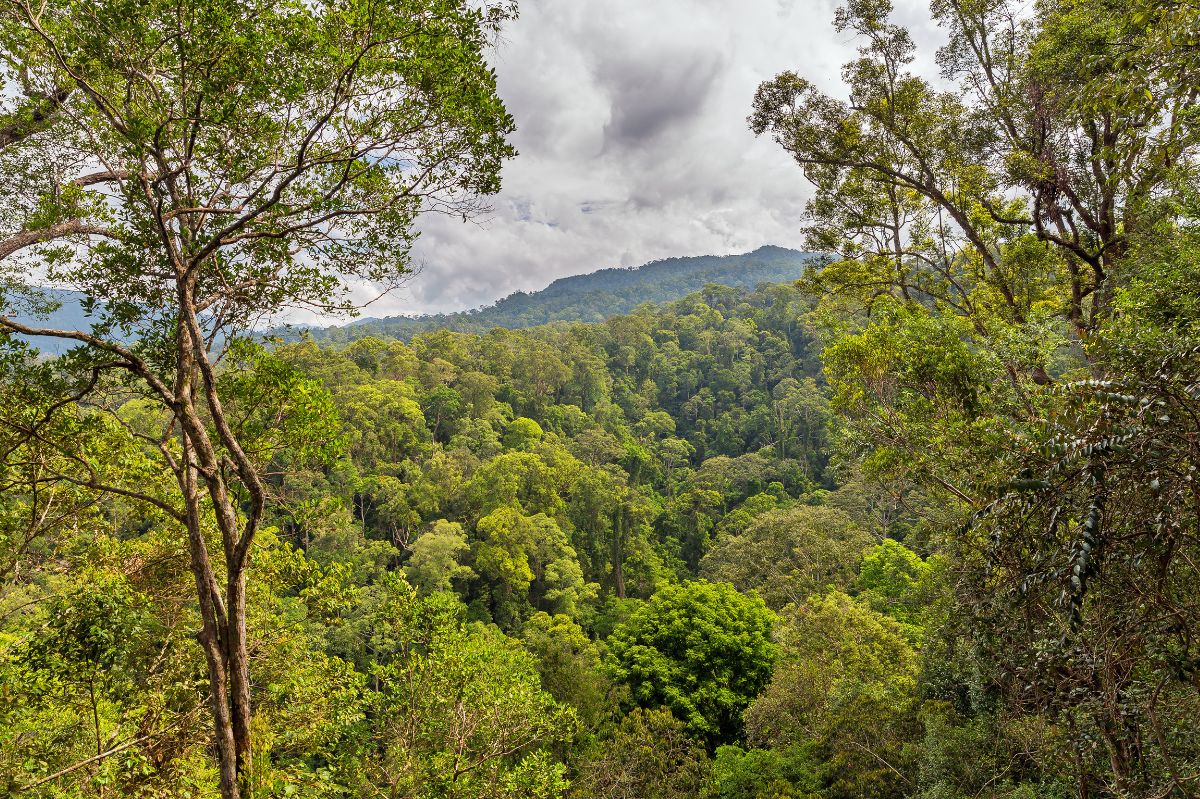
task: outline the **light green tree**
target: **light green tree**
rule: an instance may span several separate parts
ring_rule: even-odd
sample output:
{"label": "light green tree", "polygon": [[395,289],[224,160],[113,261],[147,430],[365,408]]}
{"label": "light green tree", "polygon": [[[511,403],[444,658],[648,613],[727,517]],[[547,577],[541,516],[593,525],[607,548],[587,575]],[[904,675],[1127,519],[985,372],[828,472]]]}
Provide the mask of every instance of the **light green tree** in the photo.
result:
{"label": "light green tree", "polygon": [[561,796],[567,787],[563,766],[552,759],[546,747],[567,739],[576,725],[575,715],[541,688],[534,657],[494,628],[464,624],[457,618],[462,606],[444,594],[421,602],[404,582],[395,579],[385,586],[383,601],[372,610],[369,624],[377,629],[376,637],[390,642],[389,649],[379,651],[370,668],[373,686],[365,698],[371,720],[360,743],[361,758],[353,749],[346,752],[354,757],[343,764],[349,783],[366,796],[382,790],[391,796],[419,799],[430,796],[552,799]]}
{"label": "light green tree", "polygon": [[780,653],[769,685],[746,712],[747,739],[754,745],[783,749],[796,744],[816,744],[832,767],[825,778],[832,797],[901,796],[913,783],[913,768],[903,745],[914,723],[918,658],[896,622],[858,603],[844,593],[834,591],[785,611],[779,629]]}
{"label": "light green tree", "polygon": [[[102,314],[91,329],[56,330],[12,318],[19,296],[6,290],[0,328],[65,341],[79,348],[65,399],[80,402],[117,375],[169,413],[156,438],[162,470],[175,476],[179,493],[156,504],[186,530],[203,623],[199,639],[206,656],[223,797],[236,797],[252,768],[252,695],[246,625],[246,569],[269,500],[264,461],[270,451],[246,439],[216,365],[229,344],[254,321],[287,308],[349,309],[340,279],[353,276],[393,283],[405,272],[414,219],[428,208],[470,213],[498,186],[500,163],[513,152],[503,138],[513,128],[483,56],[506,11],[467,3],[287,2],[220,0],[144,3],[135,8],[122,0],[33,4],[15,0],[0,12],[3,81],[15,89],[4,101],[0,155],[5,210],[0,223],[1,283],[8,289],[32,273],[83,292]],[[283,389],[281,410],[298,414],[304,399]],[[216,550],[202,531],[211,516],[220,534]],[[127,346],[123,330],[141,333],[139,344]],[[262,427],[266,440],[283,427]]]}
{"label": "light green tree", "polygon": [[622,799],[626,797],[661,797],[665,799],[690,799],[702,795],[709,769],[708,757],[702,744],[688,734],[685,725],[664,708],[647,710],[635,708],[621,720],[620,724],[604,742],[581,763],[579,779],[569,795],[583,799]]}
{"label": "light green tree", "polygon": [[461,524],[440,519],[434,523],[432,528],[420,535],[412,546],[412,554],[404,570],[407,580],[423,594],[451,590],[456,580],[466,581],[475,577],[476,573],[462,562],[471,550]]}
{"label": "light green tree", "polygon": [[872,538],[841,510],[825,507],[798,506],[790,508],[769,511],[758,517],[743,531],[727,533],[718,540],[700,563],[701,572],[707,579],[732,582],[740,591],[757,593],[776,611],[788,604],[800,604],[813,594],[820,594],[830,588],[847,589],[853,581]]}

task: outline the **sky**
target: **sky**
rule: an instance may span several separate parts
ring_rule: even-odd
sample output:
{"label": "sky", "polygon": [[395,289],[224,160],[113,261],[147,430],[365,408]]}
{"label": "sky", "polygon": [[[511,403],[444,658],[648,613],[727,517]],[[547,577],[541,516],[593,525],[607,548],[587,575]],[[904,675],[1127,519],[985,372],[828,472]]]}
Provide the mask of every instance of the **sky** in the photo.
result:
{"label": "sky", "polygon": [[[518,125],[512,141],[520,154],[504,167],[502,189],[488,214],[472,222],[432,215],[420,220],[421,235],[412,255],[420,270],[404,287],[370,304],[369,316],[452,311],[484,305],[513,292],[540,289],[558,277],[674,256],[747,252],[765,244],[802,248],[802,210],[810,193],[798,168],[770,137],[756,138],[746,124],[755,88],[781,71],[792,69],[837,95],[841,64],[854,56],[855,40],[832,29],[833,0],[522,0],[519,19],[509,24],[493,55],[500,93]],[[896,21],[909,26],[918,44],[936,43],[924,2],[897,1]]]}

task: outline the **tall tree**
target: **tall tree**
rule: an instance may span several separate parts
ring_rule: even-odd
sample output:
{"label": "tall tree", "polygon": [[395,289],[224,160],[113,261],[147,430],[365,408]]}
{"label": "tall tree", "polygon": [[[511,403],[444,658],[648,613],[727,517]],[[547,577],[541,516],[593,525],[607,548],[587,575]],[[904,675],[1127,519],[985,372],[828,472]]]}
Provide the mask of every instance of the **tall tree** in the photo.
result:
{"label": "tall tree", "polygon": [[[289,307],[349,310],[346,277],[393,283],[406,272],[414,219],[426,211],[470,215],[498,185],[500,164],[514,152],[504,139],[513,128],[483,54],[512,8],[466,2],[350,0],[153,0],[149,3],[11,0],[2,6],[3,81],[21,89],[0,125],[0,166],[5,173],[0,285],[14,286],[27,274],[83,291],[99,316],[92,329],[56,330],[14,319],[20,292],[7,292],[0,330],[79,343],[78,351],[62,365],[76,376],[63,401],[84,404],[114,375],[124,373],[162,412],[162,426],[145,440],[177,481],[178,495],[164,499],[124,488],[119,491],[157,506],[186,528],[204,628],[200,638],[207,659],[223,797],[237,797],[251,768],[251,688],[246,638],[246,567],[270,495],[264,473],[271,454],[272,423],[248,408],[272,406],[280,419],[306,407],[303,382],[289,381],[301,396],[239,397],[218,368],[219,359],[255,320]],[[92,490],[117,490],[94,475],[81,481]],[[220,543],[215,555],[206,530],[215,526]],[[142,336],[132,345],[125,334],[133,329]],[[265,375],[260,390],[278,383]]]}
{"label": "tall tree", "polygon": [[[1141,0],[1040,0],[1035,4],[934,0],[931,10],[949,40],[937,56],[946,90],[911,73],[915,47],[907,31],[889,21],[889,0],[851,0],[836,16],[837,29],[860,37],[860,57],[844,67],[848,102],[824,94],[793,72],[760,86],[750,127],[775,136],[817,188],[810,209],[815,246],[838,254],[812,283],[851,302],[825,301],[835,339],[823,354],[842,423],[839,442],[873,474],[910,481],[930,491],[922,510],[930,526],[948,535],[960,574],[957,596],[982,680],[1017,725],[1044,724],[1061,751],[1032,758],[1050,773],[1074,773],[1078,796],[1193,795],[1197,772],[1193,729],[1176,719],[1195,716],[1195,418],[1196,374],[1194,246],[1196,166],[1199,147],[1196,3]],[[913,621],[891,582],[868,562],[861,576],[866,600],[906,623]],[[972,712],[992,713],[981,697]]]}
{"label": "tall tree", "polygon": [[1195,10],[1191,5],[1103,0],[1037,3],[1031,14],[1024,3],[935,0],[931,8],[949,39],[938,55],[945,91],[909,71],[916,48],[907,30],[890,22],[890,0],[852,0],[837,12],[836,28],[860,38],[860,57],[844,66],[848,102],[826,95],[803,77],[788,71],[759,87],[749,125],[757,133],[770,133],[793,156],[817,190],[810,206],[813,246],[845,259],[826,276],[834,287],[940,304],[969,318],[980,334],[991,335],[1000,324],[1026,325],[1048,308],[1065,317],[1076,335],[1086,339],[1110,311],[1114,288],[1125,278],[1130,242],[1172,210],[1154,202],[1195,158],[1200,139],[1193,111],[1196,103]]}

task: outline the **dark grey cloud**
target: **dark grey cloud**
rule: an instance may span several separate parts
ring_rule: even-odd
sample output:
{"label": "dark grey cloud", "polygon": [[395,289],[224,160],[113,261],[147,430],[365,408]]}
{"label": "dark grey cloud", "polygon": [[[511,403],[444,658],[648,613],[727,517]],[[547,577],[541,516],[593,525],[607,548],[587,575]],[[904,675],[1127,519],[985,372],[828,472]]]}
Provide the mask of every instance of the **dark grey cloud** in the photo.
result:
{"label": "dark grey cloud", "polygon": [[[494,56],[500,91],[519,126],[513,140],[521,154],[504,168],[503,191],[492,200],[493,212],[470,224],[437,215],[423,220],[415,255],[423,270],[403,289],[373,304],[370,315],[455,310],[490,302],[513,291],[538,289],[560,276],[672,256],[747,251],[766,243],[800,247],[802,213],[808,190],[794,164],[771,140],[754,138],[745,123],[757,84],[786,69],[796,69],[830,92],[840,94],[840,65],[854,56],[855,42],[832,30],[834,0],[522,0],[521,17],[510,26]],[[918,69],[929,71],[937,36],[929,24],[925,3],[904,1],[896,10],[923,49]]]}
{"label": "dark grey cloud", "polygon": [[605,153],[643,146],[659,136],[668,134],[698,117],[714,87],[722,62],[720,54],[707,51],[672,54],[652,54],[656,57],[608,63],[597,74],[600,83],[608,92],[610,99],[610,119],[605,128]]}

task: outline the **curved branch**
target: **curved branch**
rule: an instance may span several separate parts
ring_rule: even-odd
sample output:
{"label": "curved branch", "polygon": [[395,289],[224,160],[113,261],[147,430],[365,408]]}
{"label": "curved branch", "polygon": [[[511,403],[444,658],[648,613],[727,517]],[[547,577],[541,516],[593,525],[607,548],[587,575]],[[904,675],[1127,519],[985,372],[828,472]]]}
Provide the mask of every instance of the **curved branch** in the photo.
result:
{"label": "curved branch", "polygon": [[86,223],[80,219],[72,219],[43,228],[23,231],[0,242],[0,261],[25,248],[41,243],[73,236],[99,236],[121,241],[121,236],[111,229]]}
{"label": "curved branch", "polygon": [[0,125],[0,149],[17,144],[29,137],[51,127],[57,120],[59,111],[71,93],[71,88],[62,88],[48,95],[39,96],[26,92],[27,96],[38,103],[23,114],[13,114]]}

